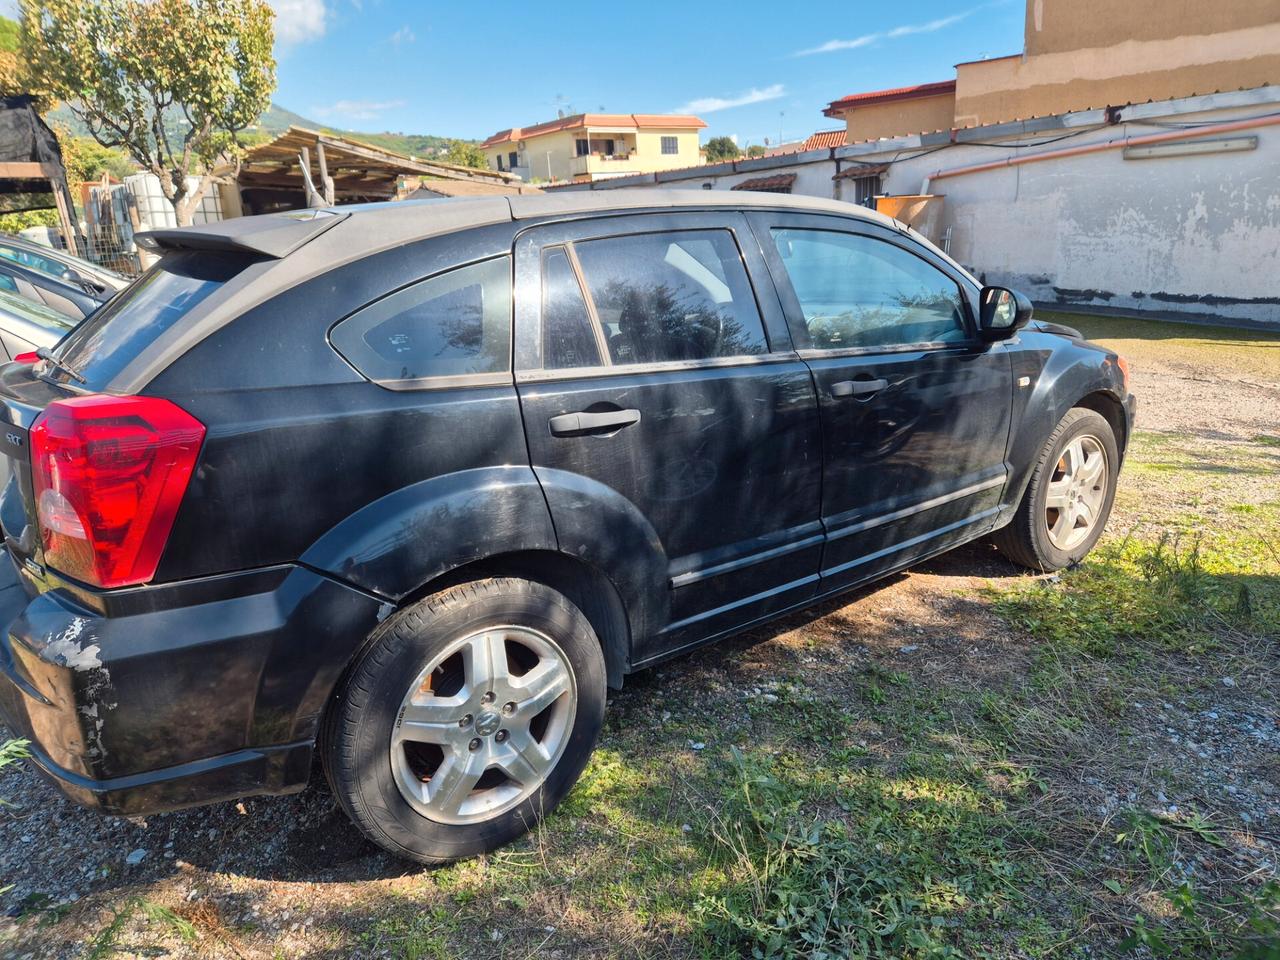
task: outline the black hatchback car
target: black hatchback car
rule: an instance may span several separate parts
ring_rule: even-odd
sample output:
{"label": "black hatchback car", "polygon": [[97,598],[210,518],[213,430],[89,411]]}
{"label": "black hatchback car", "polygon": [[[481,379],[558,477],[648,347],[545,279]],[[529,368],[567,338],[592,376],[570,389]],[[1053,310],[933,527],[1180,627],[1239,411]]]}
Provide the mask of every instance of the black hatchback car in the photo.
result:
{"label": "black hatchback car", "polygon": [[517,837],[562,800],[583,769],[601,726],[606,693],[629,673],[989,534],[1013,561],[1048,571],[1082,558],[1106,523],[1134,410],[1124,360],[1067,329],[1033,322],[1024,297],[979,283],[937,249],[896,222],[853,205],[788,196],[614,191],[405,203],[252,218],[150,234],[160,264],[63,339],[48,360],[0,367],[1,447],[15,468],[0,505],[9,564],[0,593],[0,709],[10,729],[31,740],[35,763],[77,802],[125,815],[305,787],[317,751],[339,804],[368,837],[401,856],[427,862],[479,853]]}

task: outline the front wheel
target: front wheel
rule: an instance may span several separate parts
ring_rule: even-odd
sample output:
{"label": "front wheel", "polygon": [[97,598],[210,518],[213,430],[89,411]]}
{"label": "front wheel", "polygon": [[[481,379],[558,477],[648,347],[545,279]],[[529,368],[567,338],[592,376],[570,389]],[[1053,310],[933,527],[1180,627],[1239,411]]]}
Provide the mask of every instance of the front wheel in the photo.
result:
{"label": "front wheel", "polygon": [[1016,514],[1011,523],[991,536],[998,549],[1014,563],[1048,573],[1080,561],[1093,547],[1101,535],[1112,508],[1120,457],[1111,425],[1097,412],[1080,407],[1069,411],[1046,442]]}
{"label": "front wheel", "polygon": [[601,728],[606,692],[603,656],[593,629],[578,608],[552,589],[522,579],[498,578],[465,583],[428,597],[401,611],[379,629],[348,675],[328,713],[321,743],[322,759],[339,805],[365,835],[395,855],[430,864],[491,851],[525,833],[560,802],[581,774]]}

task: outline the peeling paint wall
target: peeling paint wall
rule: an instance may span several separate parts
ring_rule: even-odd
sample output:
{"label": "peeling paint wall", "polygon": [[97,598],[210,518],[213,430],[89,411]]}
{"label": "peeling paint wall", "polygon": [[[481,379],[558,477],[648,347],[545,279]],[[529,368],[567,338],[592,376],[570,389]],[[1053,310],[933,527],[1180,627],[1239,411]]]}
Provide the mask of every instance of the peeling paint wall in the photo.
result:
{"label": "peeling paint wall", "polygon": [[[1229,320],[1280,325],[1280,125],[1225,136],[1257,136],[1257,150],[1127,161],[1120,149],[935,180],[930,191],[945,195],[943,228],[951,226],[951,255],[992,281],[1018,287],[1039,302],[1190,314]],[[893,165],[884,184],[889,193],[919,192],[924,178],[938,169],[985,162],[1009,155],[1008,148],[962,146]],[[1073,145],[1151,133],[1160,127],[1128,124],[1081,134],[1054,146]],[[1268,112],[1255,108],[1180,116],[1177,123],[1224,121]]]}

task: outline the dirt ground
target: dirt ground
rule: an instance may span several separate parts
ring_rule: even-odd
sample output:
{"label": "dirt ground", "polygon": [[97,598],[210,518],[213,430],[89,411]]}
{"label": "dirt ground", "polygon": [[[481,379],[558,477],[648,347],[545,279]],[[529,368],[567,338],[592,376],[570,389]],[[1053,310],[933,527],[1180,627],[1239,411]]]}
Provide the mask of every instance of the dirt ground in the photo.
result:
{"label": "dirt ground", "polygon": [[[806,779],[832,781],[831,821],[843,816],[839,791],[883,786],[896,811],[931,790],[946,801],[911,843],[938,851],[931,874],[949,876],[969,909],[948,914],[965,930],[946,934],[959,949],[1006,957],[1112,955],[1142,914],[1156,924],[1170,915],[1158,881],[1203,877],[1205,889],[1239,891],[1280,875],[1280,709],[1277,698],[1276,636],[1269,627],[1231,635],[1207,654],[1183,646],[1144,670],[1103,658],[1088,676],[1075,668],[1045,673],[1052,644],[999,598],[1031,579],[978,543],[858,594],[637,676],[612,697],[599,755],[563,809],[535,836],[498,855],[437,871],[397,863],[362,840],[336,810],[318,774],[307,792],[132,820],[104,818],[79,810],[21,764],[0,772],[0,889],[0,957],[158,956],[247,957],[422,957],[733,956],[744,947],[722,930],[742,921],[735,904],[745,867],[724,855],[736,757],[754,751],[781,782],[810,756]],[[1111,543],[1168,530],[1274,543],[1280,510],[1280,337],[1229,330],[1063,316],[1129,357],[1142,411],[1108,536]],[[1168,826],[1151,832],[1166,856],[1151,883],[1116,834],[1132,836],[1141,815]],[[1086,896],[1063,892],[1106,875],[1114,879]],[[850,769],[884,778],[849,781]],[[1001,852],[982,849],[987,830]]]}

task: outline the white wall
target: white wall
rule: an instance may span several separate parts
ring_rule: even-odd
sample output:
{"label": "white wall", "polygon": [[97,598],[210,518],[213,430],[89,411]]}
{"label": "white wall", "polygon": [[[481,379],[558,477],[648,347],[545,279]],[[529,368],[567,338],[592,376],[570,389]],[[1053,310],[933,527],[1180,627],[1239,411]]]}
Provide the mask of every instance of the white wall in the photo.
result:
{"label": "white wall", "polygon": [[[1216,136],[1257,138],[1257,150],[1126,161],[1121,148],[933,180],[929,192],[945,195],[941,230],[951,227],[949,253],[989,281],[1016,287],[1041,303],[1280,326],[1280,124]],[[1100,110],[1028,122],[1027,128],[956,131],[959,140],[979,138],[1006,146],[949,143],[949,133],[926,135],[671,173],[628,178],[607,185],[725,190],[745,180],[782,173],[796,173],[794,193],[833,198],[837,156],[843,168],[855,163],[891,163],[881,188],[893,195],[918,194],[926,178],[943,169],[1167,131],[1171,124],[1209,124],[1280,113],[1280,88],[1271,87],[1122,108],[1115,124]]]}
{"label": "white wall", "polygon": [[[1039,302],[1140,311],[1185,313],[1220,319],[1280,325],[1280,125],[1219,135],[1223,137],[1258,137],[1257,150],[1126,161],[1121,148],[934,180],[930,192],[945,195],[943,227],[951,226],[950,254],[990,281],[1017,287]],[[1009,155],[1005,148],[960,146],[892,165],[883,183],[887,193],[918,193],[924,178],[940,168],[979,163]],[[1122,123],[1021,153],[1159,132],[1161,127]],[[1177,122],[1225,121],[1263,113],[1257,108],[1179,116]]]}

